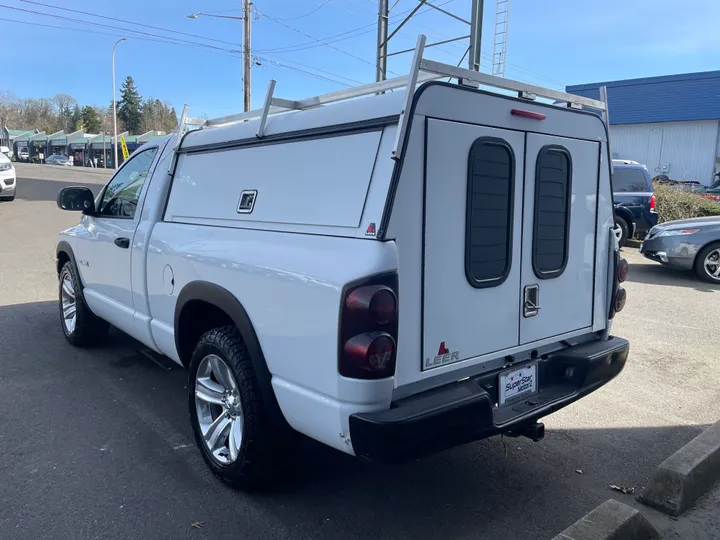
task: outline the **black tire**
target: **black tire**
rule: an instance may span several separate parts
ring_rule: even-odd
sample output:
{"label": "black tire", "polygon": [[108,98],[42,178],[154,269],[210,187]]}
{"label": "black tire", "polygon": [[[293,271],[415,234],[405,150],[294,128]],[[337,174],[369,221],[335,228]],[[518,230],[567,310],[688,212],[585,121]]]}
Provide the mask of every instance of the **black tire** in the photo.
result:
{"label": "black tire", "polygon": [[0,201],[2,201],[9,202],[14,201],[15,197],[14,193],[12,196],[4,197],[0,197]]}
{"label": "black tire", "polygon": [[694,267],[696,274],[705,281],[720,285],[720,278],[717,278],[709,274],[704,265],[704,262],[709,253],[720,248],[720,242],[715,242],[704,247],[696,256]]}
{"label": "black tire", "polygon": [[[272,422],[262,398],[259,384],[252,365],[248,351],[238,329],[234,326],[230,325],[208,330],[200,339],[193,353],[189,366],[188,401],[191,423],[197,444],[207,465],[220,480],[235,488],[250,490],[266,487],[275,483],[281,468],[281,459],[286,434],[283,429]],[[197,373],[203,359],[210,354],[218,355],[230,368],[237,382],[243,413],[242,438],[238,455],[234,462],[227,464],[219,463],[211,454],[204,441],[198,418],[195,397]]]}
{"label": "black tire", "polygon": [[[73,262],[68,261],[63,266],[59,275],[58,286],[58,302],[61,327],[66,338],[72,345],[82,347],[97,344],[107,335],[109,328],[109,323],[97,317],[89,308],[85,302],[82,292],[82,285]],[[65,275],[69,276],[75,295],[75,328],[69,329],[65,321],[63,310],[63,281]]]}
{"label": "black tire", "polygon": [[619,242],[620,247],[624,247],[627,243],[629,236],[629,226],[625,219],[616,215],[616,223],[621,229],[621,236]]}

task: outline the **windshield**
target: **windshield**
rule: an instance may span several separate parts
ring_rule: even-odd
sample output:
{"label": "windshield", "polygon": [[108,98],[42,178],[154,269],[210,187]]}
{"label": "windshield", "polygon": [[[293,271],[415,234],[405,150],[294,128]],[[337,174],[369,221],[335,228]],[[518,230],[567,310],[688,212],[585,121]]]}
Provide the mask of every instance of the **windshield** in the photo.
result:
{"label": "windshield", "polygon": [[612,176],[612,184],[614,192],[645,192],[650,191],[647,186],[646,181],[646,177],[641,169],[633,168],[623,168],[615,167]]}

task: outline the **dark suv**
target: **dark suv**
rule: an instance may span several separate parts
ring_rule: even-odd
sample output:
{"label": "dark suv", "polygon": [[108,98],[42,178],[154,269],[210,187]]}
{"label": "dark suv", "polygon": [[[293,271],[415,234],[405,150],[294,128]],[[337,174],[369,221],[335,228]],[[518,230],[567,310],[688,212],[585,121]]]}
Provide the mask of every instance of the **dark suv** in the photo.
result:
{"label": "dark suv", "polygon": [[613,160],[613,171],[612,184],[614,196],[615,219],[622,232],[620,242],[621,246],[625,244],[627,240],[637,234],[643,234],[657,224],[658,215],[655,209],[655,197],[651,178],[646,167],[636,162],[628,160]]}

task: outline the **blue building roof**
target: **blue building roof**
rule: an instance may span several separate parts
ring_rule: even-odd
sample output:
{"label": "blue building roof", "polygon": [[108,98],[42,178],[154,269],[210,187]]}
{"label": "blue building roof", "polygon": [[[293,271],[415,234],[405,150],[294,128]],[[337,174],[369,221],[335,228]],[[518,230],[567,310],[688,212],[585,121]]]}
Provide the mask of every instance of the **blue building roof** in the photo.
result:
{"label": "blue building roof", "polygon": [[703,72],[623,80],[567,86],[566,90],[571,93],[599,100],[599,87],[607,86],[611,124],[628,124],[704,120],[720,120],[720,71]]}

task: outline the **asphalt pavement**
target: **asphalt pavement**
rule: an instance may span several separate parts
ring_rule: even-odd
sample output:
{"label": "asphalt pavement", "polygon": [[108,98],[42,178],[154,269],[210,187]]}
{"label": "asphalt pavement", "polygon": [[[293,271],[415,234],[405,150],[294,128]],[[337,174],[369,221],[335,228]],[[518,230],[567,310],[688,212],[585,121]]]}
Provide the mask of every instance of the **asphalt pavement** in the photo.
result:
{"label": "asphalt pavement", "polygon": [[[138,353],[138,344],[115,330],[103,347],[76,350],[63,339],[59,321],[54,254],[57,232],[78,222],[78,214],[59,210],[54,203],[58,189],[66,185],[87,185],[97,193],[108,174],[103,171],[28,165],[19,166],[17,200],[0,204],[0,529],[3,540],[28,539],[296,539],[549,539],[609,497],[634,505],[634,498],[609,490],[611,483],[643,489],[657,465],[720,416],[720,366],[716,355],[720,315],[720,289],[643,259],[635,250],[624,250],[630,264],[627,306],[614,323],[613,333],[630,339],[632,352],[627,367],[618,378],[589,397],[545,419],[547,438],[537,444],[525,439],[490,438],[402,466],[388,467],[365,464],[305,438],[286,450],[297,472],[275,491],[248,494],[226,488],[208,472],[194,444],[187,414],[186,375],[181,368],[164,369]],[[720,538],[716,529],[707,538]]]}

